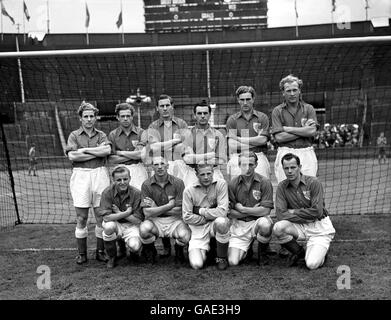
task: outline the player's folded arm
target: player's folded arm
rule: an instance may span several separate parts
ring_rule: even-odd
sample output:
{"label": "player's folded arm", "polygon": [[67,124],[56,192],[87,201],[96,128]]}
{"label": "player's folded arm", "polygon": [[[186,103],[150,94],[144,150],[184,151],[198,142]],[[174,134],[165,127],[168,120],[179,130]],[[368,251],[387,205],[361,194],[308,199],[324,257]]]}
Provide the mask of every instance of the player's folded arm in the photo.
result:
{"label": "player's folded arm", "polygon": [[194,208],[192,197],[189,191],[186,189],[183,194],[182,214],[182,218],[184,222],[190,225],[202,225],[206,223],[206,219],[202,216],[193,212],[193,206]]}

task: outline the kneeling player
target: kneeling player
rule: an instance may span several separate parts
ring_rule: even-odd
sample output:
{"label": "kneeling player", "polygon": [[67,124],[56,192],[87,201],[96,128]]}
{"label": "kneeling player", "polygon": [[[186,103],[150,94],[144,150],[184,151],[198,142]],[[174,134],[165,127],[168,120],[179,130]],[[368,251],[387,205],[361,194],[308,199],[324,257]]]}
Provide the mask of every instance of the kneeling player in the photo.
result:
{"label": "kneeling player", "polygon": [[106,251],[109,258],[107,265],[108,268],[113,268],[116,263],[116,257],[117,253],[116,242],[117,239],[123,239],[132,256],[137,259],[137,253],[141,247],[141,241],[139,233],[139,226],[143,219],[143,215],[140,209],[141,195],[139,190],[129,185],[131,177],[129,169],[123,165],[116,166],[112,173],[113,183],[103,191],[100,204],[100,214],[103,218],[103,238]]}
{"label": "kneeling player", "polygon": [[[287,179],[279,183],[276,194],[276,213],[278,221],[274,226],[273,231],[282,246],[292,253],[289,263],[290,266],[296,265],[300,258],[305,258],[306,266],[310,269],[315,269],[323,265],[330,243],[335,235],[335,231],[324,205],[323,189],[321,183],[314,177],[304,175],[300,172],[301,166],[299,157],[290,152],[282,157],[281,162]],[[297,240],[306,240],[306,250],[295,241]]]}
{"label": "kneeling player", "polygon": [[183,199],[183,219],[189,226],[191,230],[191,238],[189,244],[189,259],[191,267],[195,269],[199,269],[203,267],[207,257],[207,253],[210,248],[210,242],[211,238],[216,238],[216,263],[218,270],[224,270],[228,267],[227,256],[230,222],[227,216],[229,201],[227,184],[225,180],[213,180],[213,165],[207,164],[199,164],[196,168],[198,182],[187,187],[184,192]]}
{"label": "kneeling player", "polygon": [[[190,231],[187,225],[183,221],[181,217],[182,211],[182,201],[184,186],[183,181],[167,173],[168,167],[168,161],[163,157],[154,157],[152,160],[154,175],[144,182],[141,189],[142,197],[142,201],[141,205],[146,219],[140,226],[140,233],[144,247],[144,253],[147,261],[154,263],[156,255],[156,249],[154,245],[155,240],[159,237],[174,238],[176,242],[175,245],[175,257],[177,262],[184,263],[185,259],[183,250],[185,245],[189,242],[190,236]],[[166,253],[165,256],[170,255]]]}
{"label": "kneeling player", "polygon": [[258,241],[258,265],[263,264],[268,264],[269,243],[271,238],[273,222],[270,216],[270,212],[273,207],[273,190],[271,182],[266,178],[255,172],[258,158],[255,152],[250,151],[248,154],[239,154],[239,164],[241,171],[240,175],[231,180],[229,187],[230,211],[229,216],[232,220],[230,242],[229,240],[228,259],[230,265],[237,265],[245,258],[246,253],[251,255],[252,250],[249,250],[252,245],[252,241],[256,237]]}

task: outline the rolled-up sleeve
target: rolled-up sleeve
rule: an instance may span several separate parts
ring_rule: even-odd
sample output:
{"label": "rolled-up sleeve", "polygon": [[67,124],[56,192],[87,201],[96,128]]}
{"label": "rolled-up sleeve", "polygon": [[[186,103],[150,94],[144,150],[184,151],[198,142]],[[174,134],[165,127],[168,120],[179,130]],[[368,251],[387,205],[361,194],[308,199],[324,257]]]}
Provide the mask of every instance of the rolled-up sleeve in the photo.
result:
{"label": "rolled-up sleeve", "polygon": [[202,216],[197,214],[194,214],[193,211],[194,203],[191,190],[192,186],[184,190],[183,194],[182,213],[182,217],[184,222],[190,225],[202,225],[206,223],[206,219]]}
{"label": "rolled-up sleeve", "polygon": [[73,132],[72,131],[68,138],[67,145],[65,151],[65,155],[68,156],[68,153],[71,151],[77,151],[78,149],[78,145],[76,136],[77,135]]}
{"label": "rolled-up sleeve", "polygon": [[107,187],[102,193],[100,201],[100,207],[99,205],[98,215],[101,216],[105,216],[113,213],[112,211],[112,207],[113,201],[110,190],[112,189],[109,187]]}
{"label": "rolled-up sleeve", "polygon": [[185,188],[184,183],[182,180],[178,180],[176,183],[175,187],[176,191],[175,203],[175,207],[181,207],[183,204],[183,193]]}
{"label": "rolled-up sleeve", "polygon": [[141,206],[141,192],[137,190],[136,191],[134,195],[134,198],[132,206],[132,215],[137,218],[141,220],[139,221],[143,221],[144,219],[144,214],[142,213]]}
{"label": "rolled-up sleeve", "polygon": [[273,135],[284,131],[281,116],[281,112],[279,108],[277,107],[273,109],[271,119],[272,117],[272,133]]}
{"label": "rolled-up sleeve", "polygon": [[262,197],[260,203],[261,206],[265,208],[268,208],[273,209],[273,188],[272,184],[270,180],[266,180],[262,182],[261,191],[262,189]]}

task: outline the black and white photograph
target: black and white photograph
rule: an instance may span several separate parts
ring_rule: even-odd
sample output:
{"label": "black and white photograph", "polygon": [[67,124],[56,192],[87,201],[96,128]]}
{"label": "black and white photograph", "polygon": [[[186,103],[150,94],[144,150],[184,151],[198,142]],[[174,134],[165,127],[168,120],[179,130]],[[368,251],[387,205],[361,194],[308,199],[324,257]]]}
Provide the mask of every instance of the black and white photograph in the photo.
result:
{"label": "black and white photograph", "polygon": [[391,1],[385,0],[1,0],[0,74],[0,300],[28,301],[33,300],[126,300],[139,319],[190,318],[250,318],[261,304],[272,301],[357,300],[391,300]]}

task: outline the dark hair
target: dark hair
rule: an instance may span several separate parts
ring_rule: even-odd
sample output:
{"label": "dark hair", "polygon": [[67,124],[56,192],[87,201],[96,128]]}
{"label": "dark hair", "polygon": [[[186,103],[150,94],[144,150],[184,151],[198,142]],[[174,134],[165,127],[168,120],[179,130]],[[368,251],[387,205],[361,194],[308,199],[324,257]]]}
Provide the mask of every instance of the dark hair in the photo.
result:
{"label": "dark hair", "polygon": [[211,108],[207,101],[205,99],[200,102],[194,105],[193,109],[193,113],[196,114],[196,108],[199,107],[208,107],[208,110],[210,114],[211,112]]}
{"label": "dark hair", "polygon": [[157,102],[157,106],[158,104],[158,103],[160,100],[169,99],[171,105],[174,105],[174,103],[173,99],[169,96],[165,94],[162,94],[158,97]]}
{"label": "dark hair", "polygon": [[284,155],[281,160],[281,164],[283,165],[283,161],[288,161],[294,159],[296,159],[297,165],[300,165],[300,158],[298,156],[291,153],[288,153]]}
{"label": "dark hair", "polygon": [[240,94],[247,93],[251,93],[253,99],[254,97],[255,99],[256,92],[255,94],[255,89],[251,86],[240,86],[236,91],[236,97],[239,97]]}
{"label": "dark hair", "polygon": [[239,156],[239,165],[242,157],[250,158],[254,158],[256,163],[258,163],[258,157],[254,151],[250,151],[245,153],[240,153]]}
{"label": "dark hair", "polygon": [[129,110],[131,111],[131,115],[133,116],[135,112],[135,109],[133,105],[129,103],[119,103],[121,104],[117,104],[115,108],[115,112],[119,117],[119,112],[123,110]]}
{"label": "dark hair", "polygon": [[204,163],[200,163],[196,165],[195,169],[197,174],[198,174],[200,170],[207,167],[211,167],[213,172],[213,166],[212,164]]}
{"label": "dark hair", "polygon": [[92,110],[93,111],[95,116],[97,116],[99,111],[99,109],[92,105],[92,104],[85,101],[82,101],[82,102],[78,109],[77,113],[78,113],[81,118],[83,113],[83,112],[88,110]]}
{"label": "dark hair", "polygon": [[119,165],[118,165],[113,169],[112,174],[113,179],[114,179],[114,175],[117,173],[129,172],[128,173],[130,177],[130,172],[128,168],[125,165],[121,164]]}

